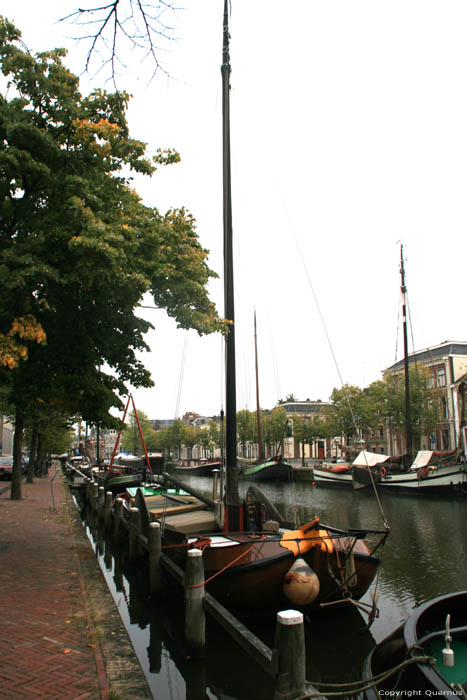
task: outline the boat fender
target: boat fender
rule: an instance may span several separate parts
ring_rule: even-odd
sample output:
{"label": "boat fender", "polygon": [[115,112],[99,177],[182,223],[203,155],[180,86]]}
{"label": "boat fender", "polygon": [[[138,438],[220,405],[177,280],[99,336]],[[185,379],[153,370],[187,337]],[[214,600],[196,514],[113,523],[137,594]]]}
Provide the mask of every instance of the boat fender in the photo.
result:
{"label": "boat fender", "polygon": [[383,479],[386,476],[387,472],[387,471],[383,464],[380,469],[380,474]]}
{"label": "boat fender", "polygon": [[314,602],[319,594],[320,584],[318,576],[301,557],[297,558],[284,577],[283,584],[283,591],[285,596],[292,604],[300,606],[307,606]]}

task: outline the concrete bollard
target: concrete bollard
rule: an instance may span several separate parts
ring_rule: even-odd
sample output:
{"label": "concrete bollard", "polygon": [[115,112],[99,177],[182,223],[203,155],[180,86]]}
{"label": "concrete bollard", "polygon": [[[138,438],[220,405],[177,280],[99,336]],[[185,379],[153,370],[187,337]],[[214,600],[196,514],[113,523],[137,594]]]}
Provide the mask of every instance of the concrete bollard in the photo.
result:
{"label": "concrete bollard", "polygon": [[187,555],[185,573],[185,636],[190,655],[197,659],[204,658],[206,641],[205,636],[204,585],[204,565],[201,550],[198,549],[188,550]]}
{"label": "concrete bollard", "polygon": [[151,522],[149,526],[148,549],[149,573],[150,590],[152,594],[159,594],[162,588],[162,575],[160,563],[161,555],[161,536],[160,523],[156,522]]}
{"label": "concrete bollard", "polygon": [[138,558],[139,554],[139,545],[138,541],[139,533],[139,509],[133,506],[130,510],[129,539],[129,560],[134,561]]}
{"label": "concrete bollard", "polygon": [[104,503],[104,524],[106,530],[110,530],[112,514],[112,507],[113,495],[111,491],[107,491],[109,492],[105,492]]}
{"label": "concrete bollard", "polygon": [[114,528],[113,533],[116,539],[120,539],[122,536],[122,527],[121,523],[123,515],[123,498],[117,498],[115,503],[114,516]]}
{"label": "concrete bollard", "polygon": [[277,654],[278,666],[278,672],[276,678],[276,685],[274,700],[292,700],[305,694],[306,690],[305,647],[303,613],[292,610],[278,612],[277,617],[275,646]]}

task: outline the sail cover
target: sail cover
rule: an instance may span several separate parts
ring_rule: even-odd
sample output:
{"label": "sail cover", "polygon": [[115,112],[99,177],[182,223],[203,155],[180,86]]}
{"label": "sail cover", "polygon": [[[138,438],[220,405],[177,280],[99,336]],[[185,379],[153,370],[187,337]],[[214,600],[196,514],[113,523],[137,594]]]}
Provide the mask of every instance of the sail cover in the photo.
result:
{"label": "sail cover", "polygon": [[427,450],[423,450],[418,452],[413,463],[412,463],[410,470],[416,470],[424,467],[428,465],[432,456],[433,452]]}
{"label": "sail cover", "polygon": [[362,450],[355,459],[352,463],[352,466],[373,467],[379,464],[383,463],[389,459],[387,455],[369,452],[364,450]]}

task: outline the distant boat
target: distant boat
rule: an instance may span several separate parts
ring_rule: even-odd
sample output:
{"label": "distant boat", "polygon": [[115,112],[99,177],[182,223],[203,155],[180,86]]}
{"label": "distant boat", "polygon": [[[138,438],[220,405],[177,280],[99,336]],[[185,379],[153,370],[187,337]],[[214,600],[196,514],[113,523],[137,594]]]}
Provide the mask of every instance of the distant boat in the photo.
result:
{"label": "distant boat", "polygon": [[337,461],[335,462],[325,462],[313,465],[313,477],[314,481],[317,486],[339,486],[352,487],[352,472],[350,463],[345,461]]}
{"label": "distant boat", "polygon": [[279,455],[264,462],[247,466],[241,467],[241,477],[253,481],[273,481],[292,482],[294,478],[294,470],[291,464],[286,461]]}
{"label": "distant boat", "polygon": [[252,481],[278,481],[290,483],[294,478],[294,470],[291,464],[284,460],[280,454],[268,459],[263,459],[263,449],[261,429],[259,393],[259,384],[258,361],[256,311],[254,312],[254,338],[255,360],[256,392],[257,443],[258,445],[258,460],[252,464],[243,464],[240,468],[240,477]]}
{"label": "distant boat", "polygon": [[[412,494],[443,493],[467,493],[467,481],[466,464],[457,460],[455,450],[447,452],[422,450],[418,452],[408,471],[390,457],[368,453],[358,458],[359,464],[352,467],[352,471],[354,487],[359,488],[370,485],[374,483],[378,489],[400,491],[404,491]],[[371,460],[365,465],[365,458]],[[370,459],[375,456],[375,460]]]}
{"label": "distant boat", "polygon": [[[384,697],[410,697],[418,695],[425,697],[465,697],[467,686],[467,591],[460,591],[435,598],[416,608],[408,618],[405,623],[375,647],[365,660],[362,673],[364,683],[369,685],[363,696],[364,700],[379,700]],[[397,670],[391,673],[392,668]]]}
{"label": "distant boat", "polygon": [[211,460],[207,459],[202,459],[196,460],[183,460],[175,466],[175,471],[181,476],[182,474],[186,476],[210,476],[214,470],[220,470],[222,465],[221,460],[215,459]]}
{"label": "distant boat", "polygon": [[406,292],[403,246],[401,244],[400,263],[402,310],[404,347],[405,422],[406,433],[407,454],[391,457],[362,451],[353,463],[352,468],[353,483],[355,488],[373,485],[385,490],[404,491],[412,493],[467,493],[466,445],[461,446],[461,436],[465,423],[465,399],[467,380],[461,381],[462,389],[458,392],[460,403],[458,407],[459,423],[459,448],[448,451],[437,451],[421,450],[414,456],[412,452],[413,438],[412,434],[409,383],[409,367],[407,333]]}

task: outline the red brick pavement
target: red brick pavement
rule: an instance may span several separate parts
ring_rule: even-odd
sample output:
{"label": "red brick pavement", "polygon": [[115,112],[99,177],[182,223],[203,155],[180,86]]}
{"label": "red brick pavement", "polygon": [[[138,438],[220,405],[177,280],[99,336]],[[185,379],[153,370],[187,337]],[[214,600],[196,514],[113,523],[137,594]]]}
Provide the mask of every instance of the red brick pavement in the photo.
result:
{"label": "red brick pavement", "polygon": [[[53,466],[47,478],[35,479],[33,484],[22,484],[22,501],[11,501],[9,490],[0,495],[0,698],[19,700],[103,700],[108,698],[108,686],[99,644],[93,644],[92,626],[88,626],[89,620],[86,589],[73,539],[66,503],[65,488],[60,474],[52,481],[55,471]],[[1,491],[6,482],[0,482]],[[52,489],[55,503],[53,508]]]}

